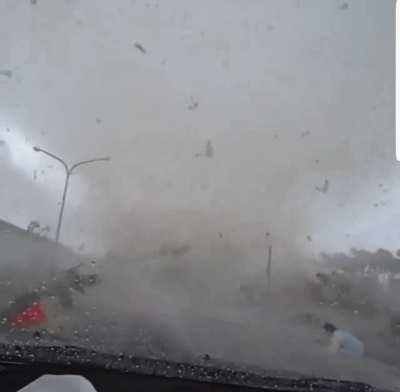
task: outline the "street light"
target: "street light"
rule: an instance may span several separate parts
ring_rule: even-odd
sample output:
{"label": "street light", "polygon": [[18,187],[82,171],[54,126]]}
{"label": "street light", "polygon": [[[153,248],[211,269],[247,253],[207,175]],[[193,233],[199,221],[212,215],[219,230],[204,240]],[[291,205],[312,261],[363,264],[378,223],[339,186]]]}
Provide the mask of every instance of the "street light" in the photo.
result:
{"label": "street light", "polygon": [[111,157],[104,157],[81,161],[76,163],[69,167],[65,161],[57,156],[41,148],[34,146],[33,149],[36,152],[40,152],[56,160],[62,164],[65,170],[66,174],[64,187],[62,199],[61,206],[58,219],[56,234],[56,242],[59,242],[60,233],[64,211],[64,210],[69,182],[70,177],[73,171],[78,167],[87,164],[103,161],[110,161]]}

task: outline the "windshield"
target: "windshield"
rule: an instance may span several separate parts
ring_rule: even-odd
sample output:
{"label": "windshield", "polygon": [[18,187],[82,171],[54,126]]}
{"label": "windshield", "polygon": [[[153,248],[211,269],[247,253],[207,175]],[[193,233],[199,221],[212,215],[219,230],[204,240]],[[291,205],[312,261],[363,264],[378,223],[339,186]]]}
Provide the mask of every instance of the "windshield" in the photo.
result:
{"label": "windshield", "polygon": [[398,217],[400,180],[394,142],[394,1],[278,0],[263,1],[95,0],[6,0],[0,2],[0,341],[11,343],[74,345],[111,353],[224,366],[246,366],[289,374],[359,381],[392,388],[400,386],[400,265]]}

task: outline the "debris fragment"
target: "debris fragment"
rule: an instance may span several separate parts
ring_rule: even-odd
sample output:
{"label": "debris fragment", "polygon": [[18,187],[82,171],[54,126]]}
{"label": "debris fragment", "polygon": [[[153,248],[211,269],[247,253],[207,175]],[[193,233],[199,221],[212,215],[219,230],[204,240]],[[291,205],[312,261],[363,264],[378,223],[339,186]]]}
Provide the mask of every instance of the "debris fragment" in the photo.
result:
{"label": "debris fragment", "polygon": [[374,203],[373,205],[376,209],[379,205],[378,203]]}
{"label": "debris fragment", "polygon": [[192,96],[190,98],[190,102],[187,108],[189,109],[187,110],[195,110],[199,105],[199,103],[197,101],[196,102]]}
{"label": "debris fragment", "polygon": [[311,132],[307,130],[308,131],[303,131],[301,134],[301,138],[304,138],[310,135],[311,133]]}
{"label": "debris fragment", "polygon": [[349,9],[349,4],[347,2],[343,2],[339,7],[340,10],[345,10]]}
{"label": "debris fragment", "polygon": [[203,157],[212,158],[214,155],[214,149],[211,140],[208,140],[205,147],[205,152],[203,153],[198,153],[194,156],[199,157]]}
{"label": "debris fragment", "polygon": [[223,239],[221,238],[223,238],[223,233],[219,232],[218,235],[219,233],[219,238]]}
{"label": "debris fragment", "polygon": [[29,232],[33,232],[36,229],[40,228],[40,223],[38,221],[34,220],[32,220],[27,227],[27,231]]}
{"label": "debris fragment", "polygon": [[99,124],[102,122],[101,118],[97,117],[96,118],[96,123]]}
{"label": "debris fragment", "polygon": [[209,361],[211,358],[212,357],[208,354],[204,354],[202,358],[204,361]]}
{"label": "debris fragment", "polygon": [[30,1],[32,5],[36,5],[37,4],[37,0],[30,0]]}
{"label": "debris fragment", "polygon": [[309,235],[307,235],[307,240],[310,242],[312,242],[312,237]]}
{"label": "debris fragment", "polygon": [[160,256],[174,257],[175,258],[180,257],[186,254],[191,251],[191,246],[188,244],[165,243],[164,243],[160,247],[158,252]]}
{"label": "debris fragment", "polygon": [[14,73],[10,70],[0,70],[0,75],[3,76],[10,78],[12,78],[13,74]]}
{"label": "debris fragment", "polygon": [[214,149],[212,145],[211,140],[208,140],[206,146],[205,156],[209,158],[212,158],[214,154]]}
{"label": "debris fragment", "polygon": [[34,170],[33,173],[33,180],[36,181],[37,179],[37,170]]}
{"label": "debris fragment", "polygon": [[140,43],[136,42],[135,41],[134,46],[135,48],[139,50],[142,54],[146,54],[147,52],[146,50]]}
{"label": "debris fragment", "polygon": [[326,194],[328,192],[329,188],[329,182],[326,178],[322,187],[316,186],[315,189],[320,192]]}

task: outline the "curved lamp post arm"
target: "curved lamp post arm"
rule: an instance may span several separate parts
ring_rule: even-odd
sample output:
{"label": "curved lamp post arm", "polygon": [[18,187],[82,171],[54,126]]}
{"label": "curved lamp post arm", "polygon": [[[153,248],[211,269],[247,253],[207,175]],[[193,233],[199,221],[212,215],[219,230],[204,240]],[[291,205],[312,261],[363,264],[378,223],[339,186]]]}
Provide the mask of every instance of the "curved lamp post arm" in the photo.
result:
{"label": "curved lamp post arm", "polygon": [[71,174],[75,168],[76,169],[79,166],[86,164],[102,161],[110,161],[110,157],[105,157],[101,158],[96,158],[94,159],[81,161],[71,166],[70,170],[69,168],[69,173]]}
{"label": "curved lamp post arm", "polygon": [[53,154],[41,148],[35,146],[33,149],[36,152],[41,152],[60,162],[64,167],[67,174],[69,171],[69,170],[68,166],[64,160]]}

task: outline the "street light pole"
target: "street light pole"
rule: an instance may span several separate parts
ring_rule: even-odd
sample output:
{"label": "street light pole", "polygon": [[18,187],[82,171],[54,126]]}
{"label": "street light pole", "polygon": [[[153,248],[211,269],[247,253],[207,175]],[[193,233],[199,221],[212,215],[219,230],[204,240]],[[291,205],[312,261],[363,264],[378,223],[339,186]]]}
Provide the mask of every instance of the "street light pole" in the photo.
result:
{"label": "street light pole", "polygon": [[78,167],[83,165],[101,161],[110,161],[110,157],[97,158],[78,162],[69,167],[65,161],[59,157],[41,148],[35,146],[33,149],[36,152],[40,152],[56,160],[62,164],[64,168],[66,173],[63,193],[59,215],[57,224],[56,235],[56,242],[59,242],[60,234],[64,212],[65,205],[66,201],[70,177],[73,171]]}
{"label": "street light pole", "polygon": [[68,170],[66,174],[64,187],[62,199],[57,223],[56,236],[56,242],[59,242],[60,233],[62,222],[64,211],[67,194],[68,187],[69,183],[69,179],[71,174],[69,170]]}

